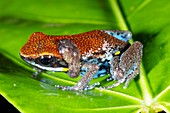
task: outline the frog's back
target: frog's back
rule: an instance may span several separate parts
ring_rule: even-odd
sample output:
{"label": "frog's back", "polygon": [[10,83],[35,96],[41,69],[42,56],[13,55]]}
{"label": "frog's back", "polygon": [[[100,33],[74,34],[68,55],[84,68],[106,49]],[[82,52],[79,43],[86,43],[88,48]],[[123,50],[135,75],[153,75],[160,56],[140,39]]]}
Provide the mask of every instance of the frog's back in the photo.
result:
{"label": "frog's back", "polygon": [[[99,66],[99,70],[97,72],[94,76],[94,78],[96,78],[108,74],[110,69],[109,63],[113,56],[112,54],[113,54],[118,51],[121,51],[127,44],[126,40],[127,41],[129,37],[129,32],[127,32],[127,36],[123,35],[120,33],[120,32],[124,33],[123,31],[119,31],[101,30],[94,30],[92,31],[80,34],[74,35],[73,34],[71,40],[77,45],[80,50],[82,56],[81,58],[81,62],[84,63],[89,63],[96,64]],[[86,69],[85,69],[81,68],[81,73],[79,74],[83,76],[87,71]],[[125,36],[123,37],[121,36]],[[119,34],[116,34],[117,33]]]}
{"label": "frog's back", "polygon": [[122,34],[118,32],[120,32],[108,30],[95,30],[75,35],[63,35],[59,36],[51,35],[45,35],[44,33],[40,32],[36,32],[31,35],[27,43],[21,48],[20,53],[22,56],[27,57],[36,58],[43,55],[50,55],[55,56],[61,59],[62,58],[58,50],[58,44],[60,40],[64,39],[68,39],[75,43],[79,49],[82,56],[83,57],[89,57],[93,56],[94,57],[98,57],[98,55],[100,55],[104,53],[110,49],[121,50],[127,44],[126,42],[119,39],[120,36],[115,34],[117,33]]}
{"label": "frog's back", "polygon": [[[82,56],[87,57],[93,56],[94,57],[98,57],[98,55],[100,55],[111,49],[120,50],[124,48],[127,44],[128,43],[117,38],[112,35],[108,34],[106,30],[94,30],[92,31],[83,33],[75,35],[70,36],[73,38],[71,38],[72,42],[74,42],[78,47],[79,48],[82,55]],[[113,32],[115,32],[114,30]]]}

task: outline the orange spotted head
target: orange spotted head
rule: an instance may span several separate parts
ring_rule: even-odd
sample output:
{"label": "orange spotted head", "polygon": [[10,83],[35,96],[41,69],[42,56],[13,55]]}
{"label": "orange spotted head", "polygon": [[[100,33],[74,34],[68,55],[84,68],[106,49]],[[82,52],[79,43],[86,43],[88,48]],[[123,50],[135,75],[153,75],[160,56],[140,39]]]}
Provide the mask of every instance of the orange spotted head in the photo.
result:
{"label": "orange spotted head", "polygon": [[58,52],[57,45],[58,41],[54,38],[51,36],[46,35],[41,32],[36,32],[32,34],[28,40],[28,41],[20,50],[20,55],[24,57],[28,57],[35,58],[45,55],[49,55],[53,56],[60,57],[60,56]]}
{"label": "orange spotted head", "polygon": [[41,69],[55,71],[62,71],[66,70],[66,69],[62,67],[67,67],[67,63],[66,62],[61,60],[61,55],[59,54],[58,47],[58,43],[59,39],[57,39],[53,36],[49,36],[44,34],[41,32],[36,32],[32,34],[25,45],[20,49],[20,55],[23,60],[32,65]]}

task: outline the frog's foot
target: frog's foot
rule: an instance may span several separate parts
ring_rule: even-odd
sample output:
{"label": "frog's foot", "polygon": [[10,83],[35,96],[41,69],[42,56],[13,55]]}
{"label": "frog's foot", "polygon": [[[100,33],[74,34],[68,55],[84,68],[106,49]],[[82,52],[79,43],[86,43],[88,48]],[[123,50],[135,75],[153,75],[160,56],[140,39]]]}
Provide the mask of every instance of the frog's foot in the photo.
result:
{"label": "frog's foot", "polygon": [[64,86],[56,85],[56,87],[61,89],[64,90],[70,90],[77,91],[88,90],[96,88],[94,87],[100,84],[98,82],[92,85],[88,86],[89,83],[98,70],[99,69],[98,65],[94,64],[84,64],[82,67],[87,69],[88,70],[78,82],[75,86]]}
{"label": "frog's foot", "polygon": [[104,87],[100,87],[100,90],[109,89],[116,87],[123,83],[125,80],[123,79],[121,80],[120,80],[113,84],[109,86]]}
{"label": "frog's foot", "polygon": [[[116,87],[125,82],[124,86],[122,87],[125,89],[126,89],[130,81],[134,78],[139,74],[139,67],[140,69],[139,65],[137,70],[136,70],[131,74],[126,77],[128,78],[124,78],[120,79],[115,83],[109,86],[104,87],[100,87],[101,90],[108,89],[110,89]],[[114,79],[113,77],[112,80]],[[111,78],[110,79],[111,81]]]}
{"label": "frog's foot", "polygon": [[32,69],[37,71],[33,73],[32,76],[34,78],[36,78],[39,74],[43,72],[43,70],[35,67]]}
{"label": "frog's foot", "polygon": [[91,85],[86,87],[84,90],[90,90],[95,88],[95,87],[100,85],[100,82],[97,82]]}
{"label": "frog's foot", "polygon": [[55,85],[55,87],[63,90],[71,90],[75,91],[76,89],[75,90],[74,86],[67,86]]}
{"label": "frog's foot", "polygon": [[93,84],[85,87],[84,89],[80,89],[75,86],[67,86],[55,85],[55,87],[63,90],[77,91],[90,90],[96,88],[94,87],[101,85],[99,84],[101,83],[97,82]]}
{"label": "frog's foot", "polygon": [[106,80],[107,82],[112,81],[115,79],[111,77],[108,77]]}

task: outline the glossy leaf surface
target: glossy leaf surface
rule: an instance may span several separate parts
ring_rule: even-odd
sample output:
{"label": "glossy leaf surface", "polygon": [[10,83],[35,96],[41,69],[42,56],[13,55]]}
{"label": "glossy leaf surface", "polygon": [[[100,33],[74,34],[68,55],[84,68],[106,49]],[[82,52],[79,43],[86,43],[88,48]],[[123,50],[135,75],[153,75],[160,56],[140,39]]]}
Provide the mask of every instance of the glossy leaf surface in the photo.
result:
{"label": "glossy leaf surface", "polygon": [[[129,113],[148,112],[156,112],[164,110],[166,112],[170,112],[170,81],[169,63],[170,61],[170,40],[169,42],[170,34],[169,18],[170,2],[167,0],[156,1],[146,0],[140,0],[136,1],[132,0],[124,1],[126,0],[105,0],[101,1],[97,0],[84,0],[78,1],[63,0],[65,1],[54,0],[50,1],[42,0],[33,1],[33,0],[26,1],[16,0],[18,1],[10,0],[12,1],[1,0],[0,9],[0,35],[1,33],[0,42],[0,94],[4,97],[21,112],[29,113],[36,112],[48,113],[57,112],[115,112]],[[137,40],[142,42],[144,46],[143,59],[141,65],[141,73],[138,77],[131,81],[127,89],[123,89],[123,84],[117,87],[109,90],[105,90],[101,91],[97,88],[94,90],[82,92],[62,91],[54,88],[54,84],[70,85],[74,85],[80,78],[75,79],[69,78],[66,74],[57,72],[54,73],[50,72],[44,73],[37,79],[33,79],[31,76],[33,72],[32,67],[23,62],[19,55],[19,50],[26,42],[29,36],[34,32],[39,31],[53,35],[62,35],[75,34],[92,30],[95,29],[119,29],[132,31],[133,35],[133,40],[129,41],[132,43]],[[103,85],[108,85],[113,82],[106,83],[105,78],[108,76],[96,79],[94,79],[91,83],[98,81]]]}

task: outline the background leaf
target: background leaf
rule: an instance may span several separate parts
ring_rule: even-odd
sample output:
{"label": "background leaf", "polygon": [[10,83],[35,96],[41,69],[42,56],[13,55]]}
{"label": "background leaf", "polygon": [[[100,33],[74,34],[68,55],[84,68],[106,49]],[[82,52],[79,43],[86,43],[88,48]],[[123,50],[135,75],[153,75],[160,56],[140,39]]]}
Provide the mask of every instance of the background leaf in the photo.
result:
{"label": "background leaf", "polygon": [[[46,0],[27,1],[15,0],[5,1],[7,0],[1,0],[0,9],[0,35],[1,33],[0,42],[0,94],[12,104],[21,112],[25,112],[29,113],[34,112],[108,112],[122,112],[126,113],[147,112],[160,112],[158,111],[170,112],[170,101],[169,97],[170,91],[170,72],[168,71],[170,58],[169,50],[170,44],[169,39],[170,35],[169,16],[170,4],[168,0],[155,1],[149,0],[140,0],[136,1],[132,0],[127,1],[123,0],[118,1],[114,0],[102,0],[104,1],[96,0],[91,1],[89,0],[73,1],[67,0],[63,1],[55,0],[46,1]],[[136,40],[141,41],[144,45],[143,59],[141,65],[141,74],[136,79],[132,81],[127,89],[123,89],[121,85],[110,90],[105,90],[101,91],[97,88],[94,90],[82,92],[62,91],[54,88],[54,84],[73,85],[81,78],[73,79],[69,78],[66,74],[57,72],[55,73],[48,72],[43,74],[37,79],[33,79],[31,76],[33,72],[32,67],[23,62],[20,58],[19,53],[20,48],[25,44],[29,36],[34,32],[39,31],[53,35],[58,35],[75,34],[92,30],[94,29],[123,29],[132,31],[134,35],[131,43]],[[105,79],[107,76],[92,80],[91,84],[97,81],[100,81],[102,85],[108,85],[114,82],[105,83]]]}

